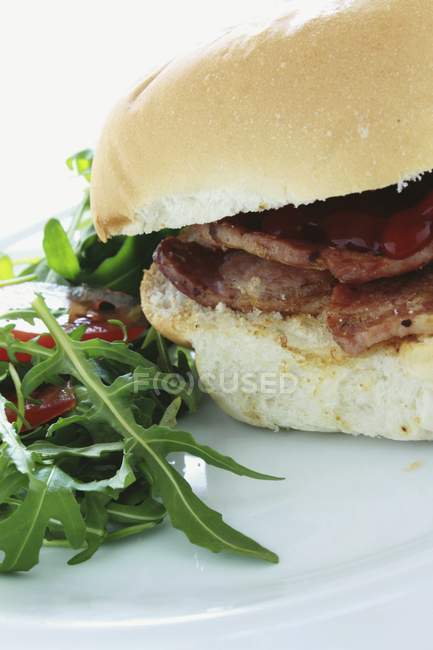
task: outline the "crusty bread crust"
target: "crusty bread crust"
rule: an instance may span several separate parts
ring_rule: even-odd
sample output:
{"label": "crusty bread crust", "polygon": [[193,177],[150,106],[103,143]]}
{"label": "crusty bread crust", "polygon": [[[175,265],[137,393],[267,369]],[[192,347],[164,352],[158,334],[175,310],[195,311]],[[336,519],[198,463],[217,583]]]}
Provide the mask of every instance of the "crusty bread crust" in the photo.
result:
{"label": "crusty bread crust", "polygon": [[433,168],[433,3],[429,0],[319,0],[315,3],[299,0],[290,4],[286,14],[264,24],[238,27],[192,54],[177,59],[149,77],[117,105],[106,123],[96,153],[92,176],[92,210],[101,239],[120,233],[130,234],[211,221],[240,212],[298,204],[396,184]]}
{"label": "crusty bread crust", "polygon": [[381,436],[398,440],[433,440],[433,336],[401,343],[381,345],[358,357],[349,357],[334,342],[322,320],[307,315],[285,318],[278,314],[255,313],[247,315],[235,312],[221,305],[215,309],[204,308],[179,292],[153,265],[145,274],[142,286],[142,298],[144,313],[152,324],[170,340],[195,348],[198,371],[204,386],[220,407],[235,418],[253,425],[272,429],[285,428],[313,431],[334,431],[371,436]]}

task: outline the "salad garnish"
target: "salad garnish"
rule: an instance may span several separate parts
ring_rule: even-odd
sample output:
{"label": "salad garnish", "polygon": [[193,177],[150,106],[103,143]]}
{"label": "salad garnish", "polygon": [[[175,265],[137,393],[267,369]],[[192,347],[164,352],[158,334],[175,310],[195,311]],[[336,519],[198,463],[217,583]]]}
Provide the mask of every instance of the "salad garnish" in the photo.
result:
{"label": "salad garnish", "polygon": [[[168,519],[194,543],[215,552],[228,551],[277,563],[277,555],[225,523],[221,514],[211,509],[198,497],[172,461],[172,454],[188,453],[220,469],[253,479],[279,480],[252,470],[198,441],[176,424],[184,414],[196,412],[202,397],[191,351],[168,342],[145,321],[139,308],[139,287],[143,270],[150,265],[154,248],[167,231],[137,237],[117,236],[104,245],[98,239],[89,216],[89,195],[87,187],[82,200],[71,212],[68,225],[64,219],[51,218],[45,226],[43,240],[44,257],[33,260],[13,260],[6,254],[0,255],[0,371],[0,572],[28,571],[38,564],[42,546],[61,546],[75,550],[68,564],[77,564],[90,559],[102,544],[150,531]],[[89,181],[91,176],[92,150],[84,150],[67,159],[68,167]]]}

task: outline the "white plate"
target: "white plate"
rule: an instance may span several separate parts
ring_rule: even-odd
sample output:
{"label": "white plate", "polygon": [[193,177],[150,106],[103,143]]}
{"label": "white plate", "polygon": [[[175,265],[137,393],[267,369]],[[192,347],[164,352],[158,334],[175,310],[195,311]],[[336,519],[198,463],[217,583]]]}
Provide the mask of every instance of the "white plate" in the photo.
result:
{"label": "white plate", "polygon": [[427,443],[402,443],[325,434],[275,433],[256,429],[234,422],[208,402],[197,416],[184,420],[181,425],[205,442],[258,470],[287,477],[283,482],[259,482],[207,468],[202,462],[188,456],[179,463],[187,479],[206,502],[224,513],[227,520],[280,554],[281,562],[275,566],[228,555],[216,555],[191,546],[180,533],[167,525],[138,539],[113,544],[99,552],[91,562],[74,568],[65,565],[69,554],[62,550],[44,550],[41,563],[31,574],[0,576],[0,623],[1,647],[28,648],[118,648],[120,644],[129,650],[152,648],[243,650],[253,648],[327,650],[373,648],[431,648],[430,615],[433,592],[433,446]]}

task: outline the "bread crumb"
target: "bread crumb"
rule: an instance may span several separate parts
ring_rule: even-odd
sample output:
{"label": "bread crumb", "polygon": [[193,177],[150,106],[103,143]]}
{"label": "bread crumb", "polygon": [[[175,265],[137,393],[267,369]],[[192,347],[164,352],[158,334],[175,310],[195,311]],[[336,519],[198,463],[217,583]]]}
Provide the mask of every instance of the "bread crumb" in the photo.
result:
{"label": "bread crumb", "polygon": [[404,469],[405,472],[409,472],[414,471],[422,467],[423,464],[422,461],[418,460],[412,462],[404,468]]}

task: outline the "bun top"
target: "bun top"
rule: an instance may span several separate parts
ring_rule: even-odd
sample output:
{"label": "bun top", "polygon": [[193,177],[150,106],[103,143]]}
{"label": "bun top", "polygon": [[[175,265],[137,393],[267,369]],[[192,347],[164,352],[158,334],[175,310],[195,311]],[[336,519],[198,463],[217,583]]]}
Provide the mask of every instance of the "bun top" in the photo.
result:
{"label": "bun top", "polygon": [[296,0],[284,14],[262,25],[239,26],[191,54],[173,61],[141,83],[114,108],[103,130],[94,161],[91,192],[92,208],[97,230],[102,239],[121,233],[132,234],[211,221],[238,213],[278,207],[291,203],[297,205],[404,182],[433,167],[433,3],[429,0]]}

